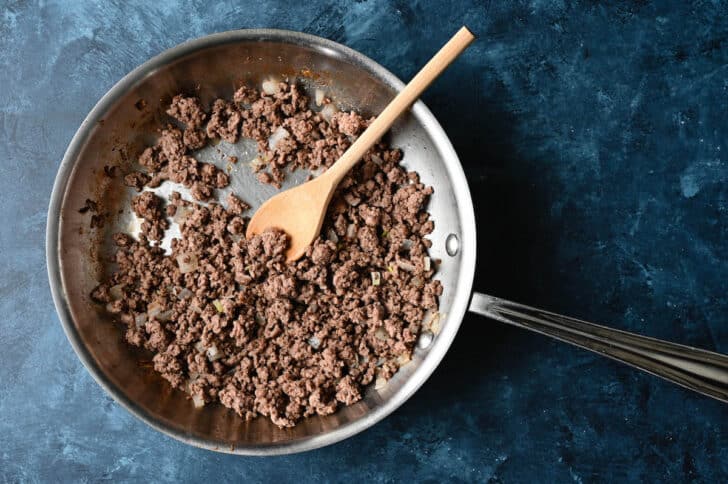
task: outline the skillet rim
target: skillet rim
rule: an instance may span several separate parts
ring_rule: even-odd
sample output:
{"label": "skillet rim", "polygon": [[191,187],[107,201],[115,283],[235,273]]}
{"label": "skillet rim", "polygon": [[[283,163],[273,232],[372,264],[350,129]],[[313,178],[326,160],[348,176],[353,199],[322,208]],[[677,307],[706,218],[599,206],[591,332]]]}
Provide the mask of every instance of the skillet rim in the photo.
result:
{"label": "skillet rim", "polygon": [[456,285],[459,289],[448,309],[448,323],[443,326],[427,356],[415,372],[388,401],[358,419],[326,432],[292,441],[255,445],[230,446],[225,442],[198,437],[174,428],[145,411],[110,381],[97,365],[78,334],[67,300],[60,268],[60,232],[63,202],[78,157],[95,125],[112,106],[129,90],[160,68],[197,51],[230,43],[264,41],[291,43],[319,51],[324,55],[337,57],[371,73],[397,92],[404,87],[404,83],[386,69],[370,58],[346,46],[311,34],[279,29],[243,29],[216,33],[188,41],[166,50],[140,65],[122,78],[99,100],[83,121],[71,141],[65,153],[54,182],[48,210],[46,238],[46,254],[49,283],[55,307],[67,338],[81,361],[98,384],[119,404],[137,418],[156,430],[187,444],[213,451],[241,455],[283,455],[311,450],[338,442],[361,432],[383,419],[407,401],[434,372],[452,343],[467,309],[470,300],[475,270],[477,240],[473,204],[466,178],[458,157],[446,134],[432,113],[420,99],[411,108],[412,115],[425,129],[436,145],[450,177],[461,228],[459,272]]}

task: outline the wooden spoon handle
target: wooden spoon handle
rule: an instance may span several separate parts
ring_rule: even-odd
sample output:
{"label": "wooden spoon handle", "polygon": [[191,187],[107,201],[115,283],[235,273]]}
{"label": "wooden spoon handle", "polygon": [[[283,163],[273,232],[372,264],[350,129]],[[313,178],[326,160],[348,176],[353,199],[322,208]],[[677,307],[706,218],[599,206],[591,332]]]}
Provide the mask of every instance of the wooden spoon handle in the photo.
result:
{"label": "wooden spoon handle", "polygon": [[335,164],[330,167],[324,175],[336,186],[350,170],[373,145],[379,140],[395,121],[420,95],[457,57],[475,38],[472,34],[464,25],[417,74],[405,87],[387,106],[375,120],[356,140]]}

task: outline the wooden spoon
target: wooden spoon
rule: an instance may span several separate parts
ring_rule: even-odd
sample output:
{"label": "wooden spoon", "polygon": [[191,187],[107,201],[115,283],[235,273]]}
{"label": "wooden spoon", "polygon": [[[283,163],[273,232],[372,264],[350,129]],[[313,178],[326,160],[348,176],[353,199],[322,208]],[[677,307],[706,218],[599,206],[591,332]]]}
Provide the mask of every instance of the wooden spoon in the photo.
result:
{"label": "wooden spoon", "polygon": [[315,179],[280,193],[263,203],[248,224],[246,236],[249,239],[269,228],[278,228],[288,233],[290,244],[286,255],[288,261],[294,261],[301,257],[308,247],[319,234],[328,205],[338,184],[349,171],[374,144],[379,140],[395,121],[469,44],[476,38],[466,27],[462,27],[420,71],[356,140],[342,156],[326,171]]}

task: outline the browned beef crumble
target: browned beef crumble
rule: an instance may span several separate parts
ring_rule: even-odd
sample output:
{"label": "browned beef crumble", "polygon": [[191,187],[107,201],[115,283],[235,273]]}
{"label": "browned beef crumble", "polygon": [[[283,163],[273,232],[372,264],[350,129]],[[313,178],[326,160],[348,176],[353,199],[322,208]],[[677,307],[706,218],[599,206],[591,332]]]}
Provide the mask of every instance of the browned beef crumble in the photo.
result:
{"label": "browned beef crumble", "polygon": [[139,193],[144,187],[151,179],[147,174],[140,172],[136,171],[128,174],[124,177],[124,183],[126,186],[135,188]]}
{"label": "browned beef crumble", "polygon": [[79,213],[84,214],[88,212],[91,212],[89,227],[92,229],[101,229],[105,224],[106,218],[110,215],[109,212],[100,212],[99,209],[98,204],[94,201],[90,199],[85,199],[85,205],[78,210]]}
{"label": "browned beef crumble", "polygon": [[221,138],[230,143],[236,143],[240,136],[239,126],[242,120],[240,111],[236,105],[230,102],[218,98],[213,105],[210,121],[207,126],[207,135],[211,138]]}
{"label": "browned beef crumble", "polygon": [[[342,182],[330,206],[322,232],[299,262],[286,263],[287,236],[279,231],[267,231],[249,240],[244,239],[246,203],[230,194],[224,206],[212,200],[207,206],[185,201],[174,191],[166,207],[163,200],[147,190],[132,199],[132,210],[144,220],[139,241],[126,234],[115,234],[117,271],[91,293],[125,326],[127,342],[152,351],[154,368],[173,386],[189,393],[197,404],[219,401],[247,420],[263,414],[280,427],[289,427],[306,416],[331,414],[341,405],[350,405],[361,399],[364,385],[389,379],[410,357],[426,311],[436,311],[442,288],[427,257],[428,235],[434,227],[424,206],[433,190],[419,182],[419,176],[400,167],[401,152],[381,143],[372,149]],[[148,173],[128,174],[123,181],[136,189],[170,180],[190,188],[196,200],[211,200],[214,189],[227,186],[229,177],[212,165],[199,162],[190,153],[193,145],[186,141],[189,131],[234,142],[242,135],[257,140],[262,163],[258,177],[264,182],[280,184],[285,168],[328,168],[369,123],[356,113],[336,113],[327,120],[309,108],[308,99],[297,86],[281,83],[273,96],[244,86],[235,93],[234,103],[217,99],[205,128],[206,115],[198,99],[176,95],[167,113],[185,125],[185,131],[168,125],[156,145],[145,150],[138,160]],[[172,240],[170,256],[151,241],[159,241],[168,227],[167,215],[180,224],[181,238]],[[279,138],[274,147],[269,141],[271,136]]]}
{"label": "browned beef crumble", "polygon": [[141,233],[152,240],[159,241],[163,239],[165,230],[169,227],[169,223],[162,213],[162,208],[163,200],[150,191],[146,191],[131,199],[131,208],[138,217],[143,219],[141,226]]}
{"label": "browned beef crumble", "polygon": [[166,111],[168,115],[176,119],[190,128],[201,128],[207,117],[207,115],[198,98],[194,97],[186,97],[180,94],[173,98],[169,109]]}
{"label": "browned beef crumble", "polygon": [[110,178],[115,178],[118,170],[118,167],[114,165],[106,165],[103,167],[104,173],[104,175]]}
{"label": "browned beef crumble", "polygon": [[85,201],[84,206],[79,209],[78,212],[82,214],[86,213],[86,212],[90,211],[94,213],[98,211],[98,204],[94,201],[90,199],[87,198]]}

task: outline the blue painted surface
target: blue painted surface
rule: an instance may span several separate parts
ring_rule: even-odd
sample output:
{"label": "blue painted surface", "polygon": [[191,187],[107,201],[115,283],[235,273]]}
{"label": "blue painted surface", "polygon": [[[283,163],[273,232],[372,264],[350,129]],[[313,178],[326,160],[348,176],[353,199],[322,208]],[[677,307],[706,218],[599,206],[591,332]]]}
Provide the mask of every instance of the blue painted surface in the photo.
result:
{"label": "blue painted surface", "polygon": [[480,248],[475,288],[499,296],[658,337],[728,353],[728,101],[728,20],[725,2],[647,1],[611,2],[371,1],[242,2],[96,1],[9,1],[0,6],[0,252],[0,336],[0,481],[232,481],[431,481],[578,482],[639,480],[725,482],[728,478],[728,407],[589,353],[469,315],[454,345],[435,375],[405,406],[377,426],[341,444],[301,455],[262,459],[220,455],[186,446],[151,430],[121,409],[92,381],[65,339],[50,299],[44,260],[45,216],[53,179],[66,145],[90,108],[121,76],[150,57],[185,40],[218,31],[250,27],[275,27],[306,31],[340,41],[376,59],[405,80],[464,22],[481,38],[424,96],[461,155],[476,201]]}

